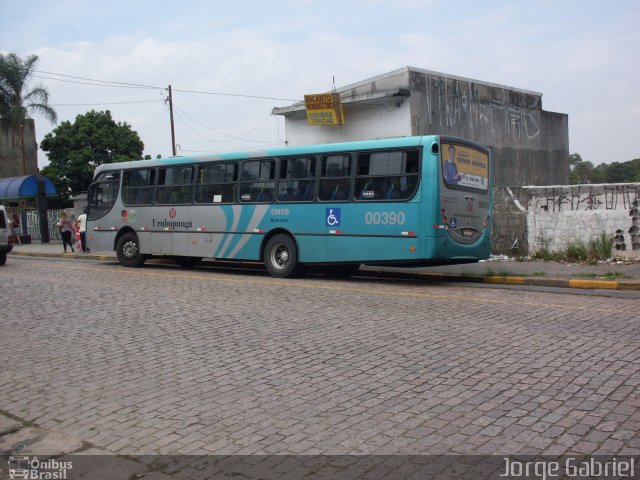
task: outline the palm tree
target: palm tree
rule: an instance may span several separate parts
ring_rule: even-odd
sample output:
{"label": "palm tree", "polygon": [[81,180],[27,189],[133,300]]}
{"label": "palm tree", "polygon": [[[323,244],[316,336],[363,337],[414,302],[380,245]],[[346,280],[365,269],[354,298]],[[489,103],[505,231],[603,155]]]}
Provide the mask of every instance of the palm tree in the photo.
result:
{"label": "palm tree", "polygon": [[39,113],[52,123],[56,123],[57,115],[54,109],[48,105],[49,92],[43,85],[35,85],[30,91],[26,91],[28,81],[34,72],[38,57],[32,54],[23,59],[13,53],[5,55],[0,54],[0,118],[10,118],[15,125],[27,117],[29,112]]}
{"label": "palm tree", "polygon": [[29,117],[29,113],[39,113],[52,123],[56,124],[57,118],[56,111],[48,105],[49,93],[43,85],[37,85],[29,90],[27,84],[34,72],[38,58],[35,54],[22,58],[12,52],[6,55],[0,54],[0,118],[9,119],[11,128],[17,130],[17,143],[22,153],[22,165],[23,175],[25,170],[24,159],[24,120]]}

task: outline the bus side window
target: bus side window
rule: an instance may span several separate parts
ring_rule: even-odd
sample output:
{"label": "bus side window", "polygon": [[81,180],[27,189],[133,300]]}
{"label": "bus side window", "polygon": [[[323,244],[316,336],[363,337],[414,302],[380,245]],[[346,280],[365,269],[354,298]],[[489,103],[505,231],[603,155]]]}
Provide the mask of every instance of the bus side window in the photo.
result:
{"label": "bus side window", "polygon": [[196,203],[233,203],[235,199],[237,177],[238,175],[238,165],[235,163],[229,163],[218,162],[200,166],[198,172],[198,180],[196,188]]}
{"label": "bus side window", "polygon": [[371,152],[358,154],[357,165],[357,171],[355,183],[358,201],[386,200],[405,200],[411,198],[416,190],[419,177],[419,152],[414,150],[391,150],[393,151]]}
{"label": "bus side window", "polygon": [[322,158],[322,163],[320,183],[319,198],[322,201],[345,201],[349,199],[351,191],[351,155],[330,155]]}
{"label": "bus side window", "polygon": [[267,203],[272,202],[274,198],[275,184],[275,160],[248,160],[243,162],[242,167],[240,186],[240,202]]}
{"label": "bus side window", "polygon": [[169,205],[176,204],[189,204],[192,202],[193,190],[193,176],[194,166],[177,166],[175,167],[160,168],[156,198],[156,203]]}
{"label": "bus side window", "polygon": [[142,169],[138,170],[124,171],[122,191],[123,201],[124,205],[150,205],[153,200],[153,194],[155,179],[155,169]]}
{"label": "bus side window", "polygon": [[283,202],[312,201],[315,193],[316,159],[313,157],[306,157],[302,158],[284,158],[280,160],[280,173],[277,191],[277,197],[278,201]]}

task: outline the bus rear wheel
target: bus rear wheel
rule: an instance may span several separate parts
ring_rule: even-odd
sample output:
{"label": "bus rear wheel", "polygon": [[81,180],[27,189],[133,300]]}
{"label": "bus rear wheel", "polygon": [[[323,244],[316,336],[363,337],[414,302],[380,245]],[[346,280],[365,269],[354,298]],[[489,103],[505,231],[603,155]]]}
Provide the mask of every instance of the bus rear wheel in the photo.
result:
{"label": "bus rear wheel", "polygon": [[264,248],[263,254],[265,266],[270,275],[279,278],[286,278],[296,276],[300,274],[302,270],[297,258],[298,256],[297,247],[293,238],[285,234],[277,234],[268,240]]}
{"label": "bus rear wheel", "polygon": [[123,266],[137,268],[142,266],[146,260],[146,256],[140,253],[139,241],[137,235],[131,232],[128,232],[121,236],[118,241],[116,247],[117,258]]}

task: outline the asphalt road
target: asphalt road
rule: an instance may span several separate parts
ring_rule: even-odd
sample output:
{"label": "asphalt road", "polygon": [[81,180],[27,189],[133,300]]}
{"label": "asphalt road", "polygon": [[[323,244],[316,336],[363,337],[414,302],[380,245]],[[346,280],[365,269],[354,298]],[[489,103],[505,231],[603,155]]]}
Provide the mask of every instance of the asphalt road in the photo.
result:
{"label": "asphalt road", "polygon": [[0,294],[6,315],[0,316],[0,412],[42,428],[60,432],[107,451],[122,454],[444,454],[640,454],[640,312],[637,299],[460,285],[364,279],[333,281],[318,277],[282,281],[260,273],[203,269],[187,270],[167,265],[150,265],[141,269],[126,269],[108,261],[14,257],[0,272]]}

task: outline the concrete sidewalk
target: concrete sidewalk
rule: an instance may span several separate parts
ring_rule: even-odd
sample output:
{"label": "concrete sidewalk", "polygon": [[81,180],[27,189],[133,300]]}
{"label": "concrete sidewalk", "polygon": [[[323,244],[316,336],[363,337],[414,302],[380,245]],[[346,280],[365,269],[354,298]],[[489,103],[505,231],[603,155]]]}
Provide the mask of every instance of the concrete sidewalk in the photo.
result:
{"label": "concrete sidewalk", "polygon": [[[500,284],[546,286],[591,289],[640,290],[640,261],[628,261],[594,265],[584,264],[535,261],[520,261],[498,257],[497,258],[472,264],[455,265],[435,267],[403,268],[365,266],[361,267],[361,272],[367,275],[404,278],[411,277],[444,281],[468,282]],[[84,253],[78,252],[65,254],[61,242],[55,241],[49,244],[35,243],[27,245],[15,245],[10,255],[25,256],[76,258],[87,258],[104,261],[116,260],[115,251],[109,251]]]}

